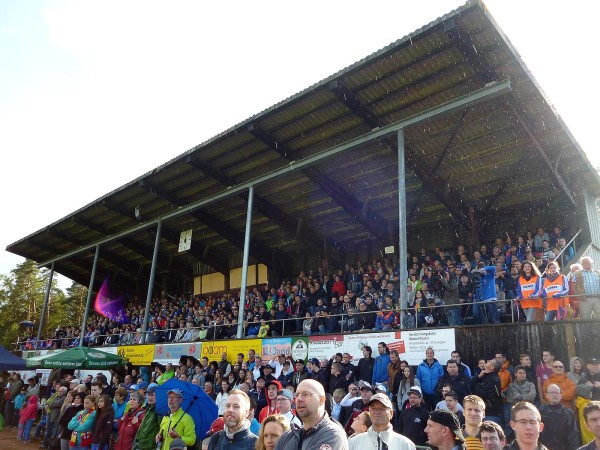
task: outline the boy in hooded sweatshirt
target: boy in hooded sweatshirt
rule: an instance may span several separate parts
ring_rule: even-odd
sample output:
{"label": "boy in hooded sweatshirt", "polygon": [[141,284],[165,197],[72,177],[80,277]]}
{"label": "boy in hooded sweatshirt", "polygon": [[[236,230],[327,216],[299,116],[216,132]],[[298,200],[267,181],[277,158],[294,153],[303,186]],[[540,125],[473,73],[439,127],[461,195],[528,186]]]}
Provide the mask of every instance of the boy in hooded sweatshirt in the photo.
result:
{"label": "boy in hooded sweatshirt", "polygon": [[29,443],[29,438],[30,432],[34,422],[37,415],[38,403],[38,395],[31,395],[28,399],[26,404],[21,408],[20,413],[20,417],[18,429],[18,435],[17,440],[22,440],[26,443]]}

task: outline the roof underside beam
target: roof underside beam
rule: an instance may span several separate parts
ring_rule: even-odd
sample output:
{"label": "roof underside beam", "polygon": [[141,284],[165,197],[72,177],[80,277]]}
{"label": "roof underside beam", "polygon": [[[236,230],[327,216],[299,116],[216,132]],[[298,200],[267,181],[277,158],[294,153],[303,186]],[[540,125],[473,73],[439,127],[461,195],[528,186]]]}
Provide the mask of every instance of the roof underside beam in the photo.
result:
{"label": "roof underside beam", "polygon": [[[469,34],[461,32],[456,25],[455,19],[453,18],[444,23],[444,30],[449,38],[450,38],[472,66],[474,70],[485,84],[498,80],[498,77],[495,71],[483,56],[485,52],[478,52],[473,43]],[[546,151],[539,142],[533,131],[535,129],[534,122],[523,112],[517,107],[513,98],[508,96],[507,101],[509,107],[517,119],[519,124],[523,129],[534,146],[549,169],[550,173],[554,180],[559,186],[570,201],[577,207],[577,203],[569,187],[562,176],[557,169],[557,165],[553,164]]]}
{"label": "roof underside beam", "polygon": [[[190,211],[189,214],[210,228],[218,234],[236,246],[242,249],[244,248],[244,233],[240,232],[217,218],[201,210]],[[253,258],[269,266],[272,266],[273,258],[273,250],[260,243],[253,240],[250,245],[250,253]],[[155,186],[146,181],[140,182],[140,186],[156,194],[177,206],[187,206],[187,202],[171,194],[165,193]],[[203,261],[210,265],[211,261]]]}
{"label": "roof underside beam", "polygon": [[[330,197],[351,216],[383,244],[387,245],[389,242],[387,237],[391,224],[383,217],[370,208],[364,211],[360,202],[338,184],[330,179],[324,174],[314,167],[309,167],[302,170],[302,173],[314,183]],[[253,123],[247,127],[249,133],[259,140],[268,147],[287,160],[292,161],[296,160],[295,152],[285,146],[275,141],[271,135],[270,135],[259,126]]]}
{"label": "roof underside beam", "polygon": [[[470,229],[471,225],[468,219],[468,204],[462,197],[455,188],[452,187],[449,181],[443,180],[437,173],[437,169],[434,171],[417,157],[407,144],[405,150],[406,162],[420,179],[430,188],[439,201],[443,203],[446,208],[465,228]],[[338,83],[334,86],[330,85],[330,88],[334,90],[335,95],[352,111],[361,118],[369,120],[368,125],[373,128],[385,126],[365,105],[363,105],[357,97],[344,86]],[[390,138],[385,141],[397,156],[398,151],[396,139]],[[456,126],[452,136],[446,148],[450,145],[451,141],[458,131],[464,117],[464,112]],[[442,156],[439,161],[441,163]]]}
{"label": "roof underside beam", "polygon": [[[317,237],[321,234],[314,229],[306,226],[299,232],[297,232],[297,220],[257,194],[255,190],[253,204],[260,213],[267,217],[287,234],[308,247],[314,252],[318,254],[322,254],[322,247]],[[206,176],[211,177],[226,186],[234,186],[240,183],[236,178],[230,177],[211,167],[206,163],[198,163],[190,155],[186,161],[196,169],[202,171]],[[238,196],[247,202],[247,194]]]}

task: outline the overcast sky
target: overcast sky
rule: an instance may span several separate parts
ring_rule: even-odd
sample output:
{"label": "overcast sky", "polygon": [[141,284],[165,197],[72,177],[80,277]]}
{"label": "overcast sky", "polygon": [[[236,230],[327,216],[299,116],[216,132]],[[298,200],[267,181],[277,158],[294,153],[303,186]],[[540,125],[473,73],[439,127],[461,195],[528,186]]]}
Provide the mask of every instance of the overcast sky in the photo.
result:
{"label": "overcast sky", "polygon": [[[372,53],[463,4],[459,1],[278,1],[176,1],[40,1],[0,1],[0,146],[2,158],[0,182],[3,212],[0,224],[0,274],[6,274],[24,259],[4,251],[7,245],[44,227],[230,127]],[[489,0],[487,6],[593,163],[600,166],[594,110],[600,103],[597,84],[598,26],[598,2],[574,0],[568,2]]]}

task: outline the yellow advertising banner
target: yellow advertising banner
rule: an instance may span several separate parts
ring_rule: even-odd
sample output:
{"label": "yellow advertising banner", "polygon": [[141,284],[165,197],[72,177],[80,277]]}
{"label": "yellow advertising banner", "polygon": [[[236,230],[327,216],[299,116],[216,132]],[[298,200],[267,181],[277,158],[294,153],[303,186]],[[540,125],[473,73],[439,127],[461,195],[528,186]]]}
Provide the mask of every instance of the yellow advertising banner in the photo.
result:
{"label": "yellow advertising banner", "polygon": [[251,349],[255,350],[256,355],[260,356],[262,348],[262,339],[243,339],[241,340],[224,341],[202,342],[201,356],[206,357],[211,361],[221,361],[221,356],[225,351],[227,354],[227,359],[230,363],[234,363],[237,359],[237,353],[244,353],[244,359],[248,360],[248,351]]}
{"label": "yellow advertising banner", "polygon": [[134,365],[149,365],[153,361],[155,349],[155,345],[137,345],[133,346],[118,346],[118,355],[129,359],[130,363]]}

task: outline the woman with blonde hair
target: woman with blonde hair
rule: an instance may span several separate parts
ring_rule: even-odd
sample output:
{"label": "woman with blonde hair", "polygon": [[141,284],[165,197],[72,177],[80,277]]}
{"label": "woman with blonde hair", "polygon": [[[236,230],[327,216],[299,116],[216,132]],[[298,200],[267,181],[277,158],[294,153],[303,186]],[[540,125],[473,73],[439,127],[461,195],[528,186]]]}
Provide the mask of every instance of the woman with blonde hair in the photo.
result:
{"label": "woman with blonde hair", "polygon": [[272,450],[274,449],[282,434],[290,430],[290,423],[283,415],[277,414],[266,417],[262,424],[255,449],[258,450]]}
{"label": "woman with blonde hair", "polygon": [[566,305],[566,300],[565,296],[569,293],[569,285],[565,276],[560,273],[560,267],[556,261],[550,261],[546,268],[546,274],[543,280],[542,287],[542,295],[547,299],[545,321],[561,320],[565,317],[567,312]]}

